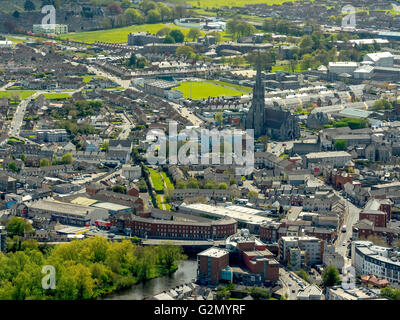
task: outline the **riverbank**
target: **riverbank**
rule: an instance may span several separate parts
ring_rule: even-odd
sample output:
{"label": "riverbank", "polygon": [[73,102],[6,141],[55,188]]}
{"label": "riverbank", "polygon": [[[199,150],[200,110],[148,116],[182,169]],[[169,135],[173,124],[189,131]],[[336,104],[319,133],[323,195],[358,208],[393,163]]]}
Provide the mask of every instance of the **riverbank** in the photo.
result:
{"label": "riverbank", "polygon": [[186,283],[191,282],[197,278],[197,261],[194,259],[183,260],[183,262],[174,273],[170,275],[165,275],[143,282],[134,285],[128,289],[121,290],[97,299],[104,300],[142,300],[150,296],[153,296],[171,288],[182,285]]}

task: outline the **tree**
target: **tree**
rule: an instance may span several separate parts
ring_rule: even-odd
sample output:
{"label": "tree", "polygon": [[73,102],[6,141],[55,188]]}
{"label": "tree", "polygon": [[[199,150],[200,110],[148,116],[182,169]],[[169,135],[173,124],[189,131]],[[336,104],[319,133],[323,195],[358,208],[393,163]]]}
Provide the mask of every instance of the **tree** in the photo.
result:
{"label": "tree", "polygon": [[223,190],[228,190],[228,185],[226,183],[222,182],[218,185],[218,189]]}
{"label": "tree", "polygon": [[164,39],[163,43],[175,43],[175,41],[173,37],[169,35],[167,35]]}
{"label": "tree", "polygon": [[210,36],[216,37],[215,38],[215,42],[217,43],[221,42],[222,38],[221,33],[217,31],[214,31],[207,34]]}
{"label": "tree", "polygon": [[6,229],[10,236],[18,236],[22,237],[27,233],[32,231],[33,229],[32,225],[26,220],[26,219],[14,216],[8,222],[6,226]]}
{"label": "tree", "polygon": [[255,191],[249,191],[248,194],[248,198],[251,199],[258,199],[258,193]]}
{"label": "tree", "polygon": [[155,9],[151,9],[153,10],[149,10],[147,14],[147,18],[146,18],[148,23],[156,23],[160,21],[161,21],[161,16],[159,11]]}
{"label": "tree", "polygon": [[10,20],[7,20],[3,22],[3,25],[6,30],[10,33],[14,33],[16,31],[17,27],[16,23],[15,22]]}
{"label": "tree", "polygon": [[123,11],[119,4],[116,2],[112,3],[107,6],[107,11],[112,15],[118,15],[123,13]]}
{"label": "tree", "polygon": [[266,289],[257,287],[253,287],[249,290],[248,290],[251,297],[256,300],[261,300],[261,299],[265,300],[270,298],[270,292]]}
{"label": "tree", "polygon": [[345,140],[336,140],[334,144],[335,151],[336,150],[338,151],[345,150],[347,146],[347,141]]}
{"label": "tree", "polygon": [[178,189],[186,189],[186,185],[184,181],[183,180],[179,180],[178,182],[177,180],[176,187]]}
{"label": "tree", "polygon": [[114,185],[112,189],[113,191],[114,192],[124,194],[126,194],[126,187],[125,187],[121,185],[115,185],[115,187]]}
{"label": "tree", "polygon": [[125,8],[129,8],[132,4],[133,3],[129,0],[122,0],[121,3],[121,7]]}
{"label": "tree", "polygon": [[329,265],[324,271],[322,274],[322,282],[325,287],[329,287],[340,284],[341,281],[340,278],[339,272],[336,266],[332,265]]}
{"label": "tree", "polygon": [[71,153],[67,153],[63,155],[62,158],[62,163],[65,164],[72,164],[74,160],[74,159]]}
{"label": "tree", "polygon": [[161,29],[156,33],[159,36],[167,36],[171,30],[171,29],[166,27]]}
{"label": "tree", "polygon": [[36,8],[34,4],[31,0],[27,0],[26,2],[25,0],[24,6],[24,10],[27,11],[34,11]]}
{"label": "tree", "polygon": [[110,19],[106,17],[104,17],[104,18],[101,22],[101,24],[102,28],[107,29],[113,28],[112,27],[112,23]]}
{"label": "tree", "polygon": [[176,56],[182,56],[186,58],[186,59],[190,59],[191,58],[195,55],[194,51],[192,47],[185,45],[181,45],[183,46],[178,47],[175,53]]}
{"label": "tree", "polygon": [[[101,145],[101,150],[107,152],[108,152],[109,148],[109,143],[110,142],[106,141]],[[134,54],[131,55],[135,56]]]}
{"label": "tree", "polygon": [[8,169],[15,172],[19,172],[17,171],[19,170],[17,165],[16,162],[12,161],[14,162],[10,162],[8,165]]}
{"label": "tree", "polygon": [[304,280],[308,282],[309,280],[309,276],[307,272],[303,269],[301,269],[297,271],[296,274]]}
{"label": "tree", "polygon": [[172,30],[169,34],[173,39],[174,37],[175,42],[178,43],[182,43],[184,40],[184,35],[180,30],[176,29]]}
{"label": "tree", "polygon": [[391,103],[385,99],[382,99],[375,101],[372,107],[373,110],[390,110],[392,107]]}
{"label": "tree", "polygon": [[50,166],[50,162],[49,159],[45,158],[44,158],[40,160],[40,167]]}
{"label": "tree", "polygon": [[199,189],[199,185],[197,180],[194,178],[190,178],[188,183],[187,186],[188,189]]}
{"label": "tree", "polygon": [[18,12],[17,10],[13,12],[12,16],[17,19],[21,16],[20,15],[19,10]]}
{"label": "tree", "polygon": [[124,13],[127,18],[127,21],[130,23],[141,24],[144,22],[144,18],[138,9],[129,8],[125,10],[125,13]]}
{"label": "tree", "polygon": [[161,20],[162,21],[168,20],[172,16],[172,12],[170,8],[169,8],[164,4],[160,2],[158,4],[158,10],[160,14]]}
{"label": "tree", "polygon": [[216,292],[216,296],[218,300],[226,300],[230,298],[231,294],[230,290],[226,287],[222,286],[218,286]]}
{"label": "tree", "polygon": [[25,154],[21,154],[20,158],[25,164],[26,159],[26,155]]}
{"label": "tree", "polygon": [[192,41],[195,41],[201,34],[200,30],[197,28],[191,28],[188,33],[187,36],[187,38],[192,39]]}
{"label": "tree", "polygon": [[176,268],[175,263],[182,260],[186,259],[186,257],[183,253],[183,251],[182,247],[178,246],[172,244],[167,242],[167,243],[161,245],[157,247],[158,251],[159,263],[165,266],[169,274]]}

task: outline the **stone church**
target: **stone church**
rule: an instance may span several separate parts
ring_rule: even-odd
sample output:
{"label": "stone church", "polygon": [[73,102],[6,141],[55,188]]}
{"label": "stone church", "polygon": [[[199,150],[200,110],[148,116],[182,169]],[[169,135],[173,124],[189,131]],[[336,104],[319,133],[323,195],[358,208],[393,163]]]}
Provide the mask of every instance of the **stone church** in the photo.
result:
{"label": "stone church", "polygon": [[265,107],[265,86],[261,76],[261,69],[260,58],[257,65],[257,70],[256,81],[253,90],[253,95],[252,104],[245,120],[245,129],[254,129],[254,137],[257,138],[263,135],[266,135],[276,140],[285,141],[294,140],[300,138],[300,133],[299,120],[297,116],[292,115],[290,111],[285,111],[278,107]]}

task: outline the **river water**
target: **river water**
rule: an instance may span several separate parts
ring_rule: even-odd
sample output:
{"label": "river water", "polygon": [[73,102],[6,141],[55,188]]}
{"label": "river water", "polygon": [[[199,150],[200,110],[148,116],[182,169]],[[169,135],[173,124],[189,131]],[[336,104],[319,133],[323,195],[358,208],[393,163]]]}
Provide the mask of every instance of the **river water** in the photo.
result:
{"label": "river water", "polygon": [[102,299],[106,300],[141,300],[149,296],[155,295],[160,293],[168,289],[181,285],[185,283],[194,281],[197,276],[197,261],[194,259],[189,259],[184,261],[182,265],[179,265],[178,270],[169,276],[164,276],[149,280],[143,283],[138,284],[129,289],[124,290],[107,296]]}

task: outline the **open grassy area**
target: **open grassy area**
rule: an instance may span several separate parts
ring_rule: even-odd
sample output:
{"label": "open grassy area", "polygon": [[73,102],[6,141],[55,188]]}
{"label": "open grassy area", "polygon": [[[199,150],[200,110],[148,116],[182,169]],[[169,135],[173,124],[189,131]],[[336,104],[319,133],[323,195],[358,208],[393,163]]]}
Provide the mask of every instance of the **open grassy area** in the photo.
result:
{"label": "open grassy area", "polygon": [[150,176],[153,183],[154,189],[157,191],[163,191],[164,189],[164,184],[161,176],[159,172],[153,169],[149,168]]}
{"label": "open grassy area", "polygon": [[170,180],[170,179],[165,172],[161,172],[162,177],[166,184],[166,185],[169,190],[174,190],[174,186]]}
{"label": "open grassy area", "polygon": [[10,99],[12,94],[16,94],[15,93],[20,95],[21,100],[23,100],[29,97],[35,93],[37,91],[27,90],[8,90],[6,91],[0,91],[0,98],[6,97]]}
{"label": "open grassy area", "polygon": [[248,93],[252,92],[252,88],[247,86],[237,85],[239,84],[234,84],[227,82],[225,82],[217,80],[211,80],[210,82],[227,87]]}
{"label": "open grassy area", "polygon": [[242,7],[247,4],[263,4],[265,3],[269,5],[280,4],[284,3],[285,2],[293,2],[296,0],[217,0],[219,1],[213,0],[176,0],[173,2],[184,2],[189,4],[193,6],[193,7],[208,8],[219,8],[224,6],[231,7]]}
{"label": "open grassy area", "polygon": [[62,92],[60,93],[44,93],[45,98],[51,100],[49,99],[56,100],[61,100],[66,99],[71,97],[71,94],[66,92]]}
{"label": "open grassy area", "polygon": [[[189,32],[190,28],[181,27],[177,26],[172,23],[162,24],[164,23],[158,23],[156,24],[152,24],[134,25],[126,27],[104,30],[93,31],[77,33],[71,33],[60,35],[60,38],[65,39],[72,39],[76,41],[80,41],[88,43],[92,43],[98,41],[102,42],[117,43],[126,43],[128,40],[128,34],[134,32],[148,32],[152,34],[156,34],[160,30],[166,27],[171,29],[180,29],[185,36]],[[203,31],[201,35],[206,35]]]}
{"label": "open grassy area", "polygon": [[200,99],[205,99],[209,97],[230,96],[239,96],[244,94],[245,92],[234,89],[225,87],[206,81],[198,81],[194,82],[183,82],[177,87],[172,90],[180,90],[185,98],[190,98],[195,100]]}

